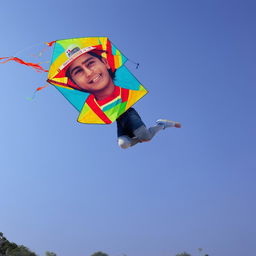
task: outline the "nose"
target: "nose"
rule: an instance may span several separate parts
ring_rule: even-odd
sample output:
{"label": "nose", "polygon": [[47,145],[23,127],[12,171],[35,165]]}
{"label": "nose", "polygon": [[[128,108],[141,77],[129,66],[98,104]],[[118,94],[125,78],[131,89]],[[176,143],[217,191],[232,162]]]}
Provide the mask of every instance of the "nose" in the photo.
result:
{"label": "nose", "polygon": [[84,67],[84,71],[86,76],[88,77],[92,74],[92,70],[91,70],[86,67]]}

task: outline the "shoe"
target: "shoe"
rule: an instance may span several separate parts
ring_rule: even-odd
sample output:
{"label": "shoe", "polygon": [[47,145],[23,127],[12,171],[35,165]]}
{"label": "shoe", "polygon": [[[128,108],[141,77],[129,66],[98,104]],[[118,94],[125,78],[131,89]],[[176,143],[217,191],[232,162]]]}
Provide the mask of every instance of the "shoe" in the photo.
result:
{"label": "shoe", "polygon": [[157,125],[162,125],[163,127],[163,129],[172,127],[181,128],[181,123],[169,120],[164,119],[160,119],[156,121]]}

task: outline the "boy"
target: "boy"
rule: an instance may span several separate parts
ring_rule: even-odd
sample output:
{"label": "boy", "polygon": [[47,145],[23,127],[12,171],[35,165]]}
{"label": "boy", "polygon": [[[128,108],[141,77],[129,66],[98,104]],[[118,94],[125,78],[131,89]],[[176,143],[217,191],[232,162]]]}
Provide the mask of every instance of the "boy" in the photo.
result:
{"label": "boy", "polygon": [[[111,71],[108,61],[99,54],[98,54],[93,51],[88,51],[72,61],[65,75],[81,90],[90,93],[87,103],[96,104],[101,108],[102,108],[114,100],[117,96],[124,97],[127,93],[124,88],[119,87],[114,84],[115,73]],[[129,108],[127,111],[117,118],[118,144],[123,149],[133,146],[140,142],[150,141],[155,135],[159,131],[169,127],[181,128],[181,123],[168,120],[160,119],[156,121],[156,125],[147,129],[139,115],[134,108]]]}

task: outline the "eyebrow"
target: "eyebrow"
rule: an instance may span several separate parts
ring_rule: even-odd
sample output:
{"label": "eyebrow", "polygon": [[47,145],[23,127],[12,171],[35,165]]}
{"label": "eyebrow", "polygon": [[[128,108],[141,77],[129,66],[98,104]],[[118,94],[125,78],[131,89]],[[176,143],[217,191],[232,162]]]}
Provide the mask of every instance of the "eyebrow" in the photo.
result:
{"label": "eyebrow", "polygon": [[[84,61],[83,60],[82,65],[87,63],[88,62],[95,57],[92,57],[94,56],[90,57]],[[70,71],[71,76],[73,72],[77,69],[79,69],[80,65],[76,66]]]}

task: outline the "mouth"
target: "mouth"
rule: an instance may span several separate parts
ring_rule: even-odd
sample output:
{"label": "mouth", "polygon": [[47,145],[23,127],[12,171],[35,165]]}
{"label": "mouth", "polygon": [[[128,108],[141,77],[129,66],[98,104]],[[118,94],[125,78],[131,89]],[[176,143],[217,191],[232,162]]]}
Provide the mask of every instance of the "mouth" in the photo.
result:
{"label": "mouth", "polygon": [[89,84],[96,83],[100,78],[101,80],[102,74],[98,74],[98,75],[94,77],[94,78],[89,81]]}

